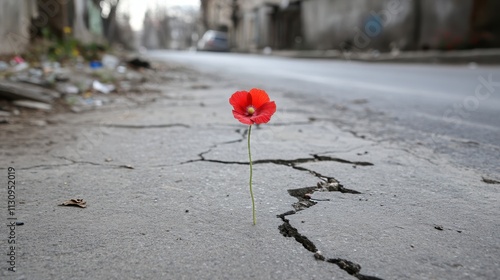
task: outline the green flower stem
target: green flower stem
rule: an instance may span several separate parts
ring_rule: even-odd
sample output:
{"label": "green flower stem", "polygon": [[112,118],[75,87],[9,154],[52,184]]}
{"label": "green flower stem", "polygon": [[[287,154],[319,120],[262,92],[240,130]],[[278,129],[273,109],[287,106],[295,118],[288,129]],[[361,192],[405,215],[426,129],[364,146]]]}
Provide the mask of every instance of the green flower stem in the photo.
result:
{"label": "green flower stem", "polygon": [[251,197],[252,203],[253,223],[255,226],[256,224],[256,219],[255,204],[253,191],[252,184],[252,161],[250,145],[250,141],[251,131],[252,125],[250,125],[248,131],[248,149],[249,161],[250,171],[249,186]]}

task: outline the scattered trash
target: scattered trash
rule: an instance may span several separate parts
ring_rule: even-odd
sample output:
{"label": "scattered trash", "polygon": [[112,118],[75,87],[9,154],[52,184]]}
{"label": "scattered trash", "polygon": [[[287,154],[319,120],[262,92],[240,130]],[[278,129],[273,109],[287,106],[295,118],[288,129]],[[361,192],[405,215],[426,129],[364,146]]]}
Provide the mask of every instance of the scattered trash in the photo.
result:
{"label": "scattered trash", "polygon": [[39,68],[31,68],[28,70],[28,74],[32,76],[35,76],[40,77],[44,75],[43,69]]}
{"label": "scattered trash", "polygon": [[26,72],[27,71],[25,71],[15,75],[15,76],[11,77],[11,80],[30,84],[43,87],[50,87],[51,83],[50,78],[44,76],[44,75],[41,69],[37,69],[33,68]]}
{"label": "scattered trash", "polygon": [[[147,91],[138,85],[146,81],[147,73],[133,70],[151,69],[151,65],[148,61],[138,58],[122,61],[119,56],[107,53],[99,48],[87,55],[76,56],[69,60],[61,60],[64,64],[54,61],[50,54],[41,55],[41,60],[32,63],[24,60],[22,56],[15,56],[0,62],[0,99],[12,100],[12,107],[0,108],[0,124],[12,123],[11,118],[20,115],[20,111],[13,106],[48,111],[53,109],[52,102],[56,99],[63,97],[67,107],[58,106],[57,108],[69,108],[73,112],[77,113],[94,109],[110,103],[113,98],[104,96],[114,92],[135,91],[140,92]],[[26,123],[35,126],[47,126],[48,122],[41,120],[33,120]],[[133,169],[130,165],[128,168]]]}
{"label": "scattered trash", "polygon": [[11,65],[13,65],[13,66],[12,70],[15,72],[19,72],[29,68],[29,64],[21,57],[19,56],[15,56],[11,61]]}
{"label": "scattered trash", "polygon": [[29,64],[25,62],[21,62],[23,63],[20,63],[16,65],[12,68],[14,72],[20,72],[29,68]]}
{"label": "scattered trash", "polygon": [[89,64],[90,68],[93,69],[97,69],[102,68],[103,65],[102,64],[100,61],[91,61]]}
{"label": "scattered trash", "polygon": [[19,56],[14,56],[12,60],[13,65],[14,64],[18,64],[23,63],[25,62],[23,58]]}
{"label": "scattered trash", "polygon": [[131,165],[121,165],[118,167],[130,169],[136,169]]}
{"label": "scattered trash", "polygon": [[94,80],[92,84],[92,88],[97,91],[106,94],[108,94],[116,89],[116,87],[112,84],[106,84],[102,83],[97,80]]}
{"label": "scattered trash", "polygon": [[17,100],[12,103],[16,106],[23,107],[27,108],[34,109],[49,111],[52,109],[52,106],[49,104],[44,103],[35,101],[25,100]]}
{"label": "scattered trash", "polygon": [[91,92],[86,92],[80,96],[78,95],[68,95],[65,99],[67,104],[70,105],[71,111],[75,113],[79,113],[84,111],[88,111],[104,105],[105,104],[110,102],[109,99],[110,98],[102,97],[97,98],[93,96]]}
{"label": "scattered trash", "polygon": [[76,86],[72,84],[64,83],[58,83],[56,86],[56,90],[62,94],[71,95],[75,95],[79,93],[80,91],[80,89]]}
{"label": "scattered trash", "polygon": [[55,98],[61,97],[59,93],[53,90],[43,88],[36,86],[31,85],[23,84],[7,81],[0,81],[0,97],[13,100],[22,99],[26,99],[33,100],[41,102],[50,103]]}
{"label": "scattered trash", "polygon": [[148,69],[152,69],[150,63],[147,61],[143,60],[139,58],[135,58],[133,59],[132,59],[127,62],[130,67],[135,69],[139,69],[143,68]]}
{"label": "scattered trash", "polygon": [[42,62],[42,69],[45,74],[47,74],[58,70],[62,67],[61,66],[59,62],[53,62],[46,61]]}
{"label": "scattered trash", "polygon": [[70,80],[70,73],[66,72],[68,71],[62,71],[62,70],[54,74],[54,80],[58,82],[66,82]]}
{"label": "scattered trash", "polygon": [[120,66],[117,67],[116,70],[118,73],[122,74],[126,73],[127,69],[125,66],[120,65]]}
{"label": "scattered trash", "polygon": [[3,61],[0,61],[0,71],[5,71],[9,69],[9,64]]}
{"label": "scattered trash", "polygon": [[113,55],[108,54],[104,54],[101,59],[102,63],[103,66],[109,69],[115,69],[120,63],[120,59],[117,57]]}
{"label": "scattered trash", "polygon": [[64,202],[58,205],[61,206],[73,206],[77,207],[86,208],[87,206],[86,201],[80,198],[76,198],[78,199],[71,199]]}

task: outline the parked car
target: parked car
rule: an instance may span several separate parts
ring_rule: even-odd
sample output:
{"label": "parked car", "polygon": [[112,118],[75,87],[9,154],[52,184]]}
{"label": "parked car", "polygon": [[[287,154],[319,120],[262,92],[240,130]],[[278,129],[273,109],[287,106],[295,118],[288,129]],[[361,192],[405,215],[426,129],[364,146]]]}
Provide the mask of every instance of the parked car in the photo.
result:
{"label": "parked car", "polygon": [[200,51],[218,51],[225,52],[229,51],[229,47],[228,36],[226,32],[217,31],[213,30],[207,30],[198,42],[197,49]]}

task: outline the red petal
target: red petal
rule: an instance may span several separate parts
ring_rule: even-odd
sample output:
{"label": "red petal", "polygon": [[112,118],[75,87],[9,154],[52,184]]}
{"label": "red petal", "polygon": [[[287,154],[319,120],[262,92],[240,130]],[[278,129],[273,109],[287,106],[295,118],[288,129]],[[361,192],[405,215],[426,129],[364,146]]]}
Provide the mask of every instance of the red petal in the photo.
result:
{"label": "red petal", "polygon": [[270,101],[270,99],[267,93],[263,90],[255,88],[254,88],[249,91],[252,98],[252,105],[257,109],[266,103]]}
{"label": "red petal", "polygon": [[235,110],[242,114],[246,114],[246,108],[250,105],[248,102],[249,97],[251,98],[249,93],[246,91],[237,91],[230,97],[229,102],[233,107],[234,109]]}
{"label": "red petal", "polygon": [[242,123],[244,124],[251,125],[254,123],[250,118],[250,117],[245,114],[243,114],[235,110],[233,110],[233,116]]}
{"label": "red petal", "polygon": [[259,108],[258,108],[256,112],[250,119],[257,124],[266,123],[270,121],[271,117],[276,111],[276,105],[274,101],[270,102],[268,102],[264,104]]}

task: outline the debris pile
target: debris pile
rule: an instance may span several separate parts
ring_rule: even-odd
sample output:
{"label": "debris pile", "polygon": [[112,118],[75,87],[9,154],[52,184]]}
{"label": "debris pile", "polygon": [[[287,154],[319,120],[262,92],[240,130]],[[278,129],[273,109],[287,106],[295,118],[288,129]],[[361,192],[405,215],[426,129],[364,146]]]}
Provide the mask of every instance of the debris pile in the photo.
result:
{"label": "debris pile", "polygon": [[140,91],[139,86],[146,81],[153,70],[149,62],[138,57],[127,58],[106,53],[102,53],[98,59],[86,61],[83,57],[69,61],[57,62],[46,59],[41,61],[27,61],[19,55],[14,56],[9,59],[0,59],[0,124],[9,124],[12,117],[21,115],[27,111],[34,110],[48,112],[53,111],[55,107],[77,113],[95,109],[103,106],[114,101],[109,95],[120,94],[132,91]]}

